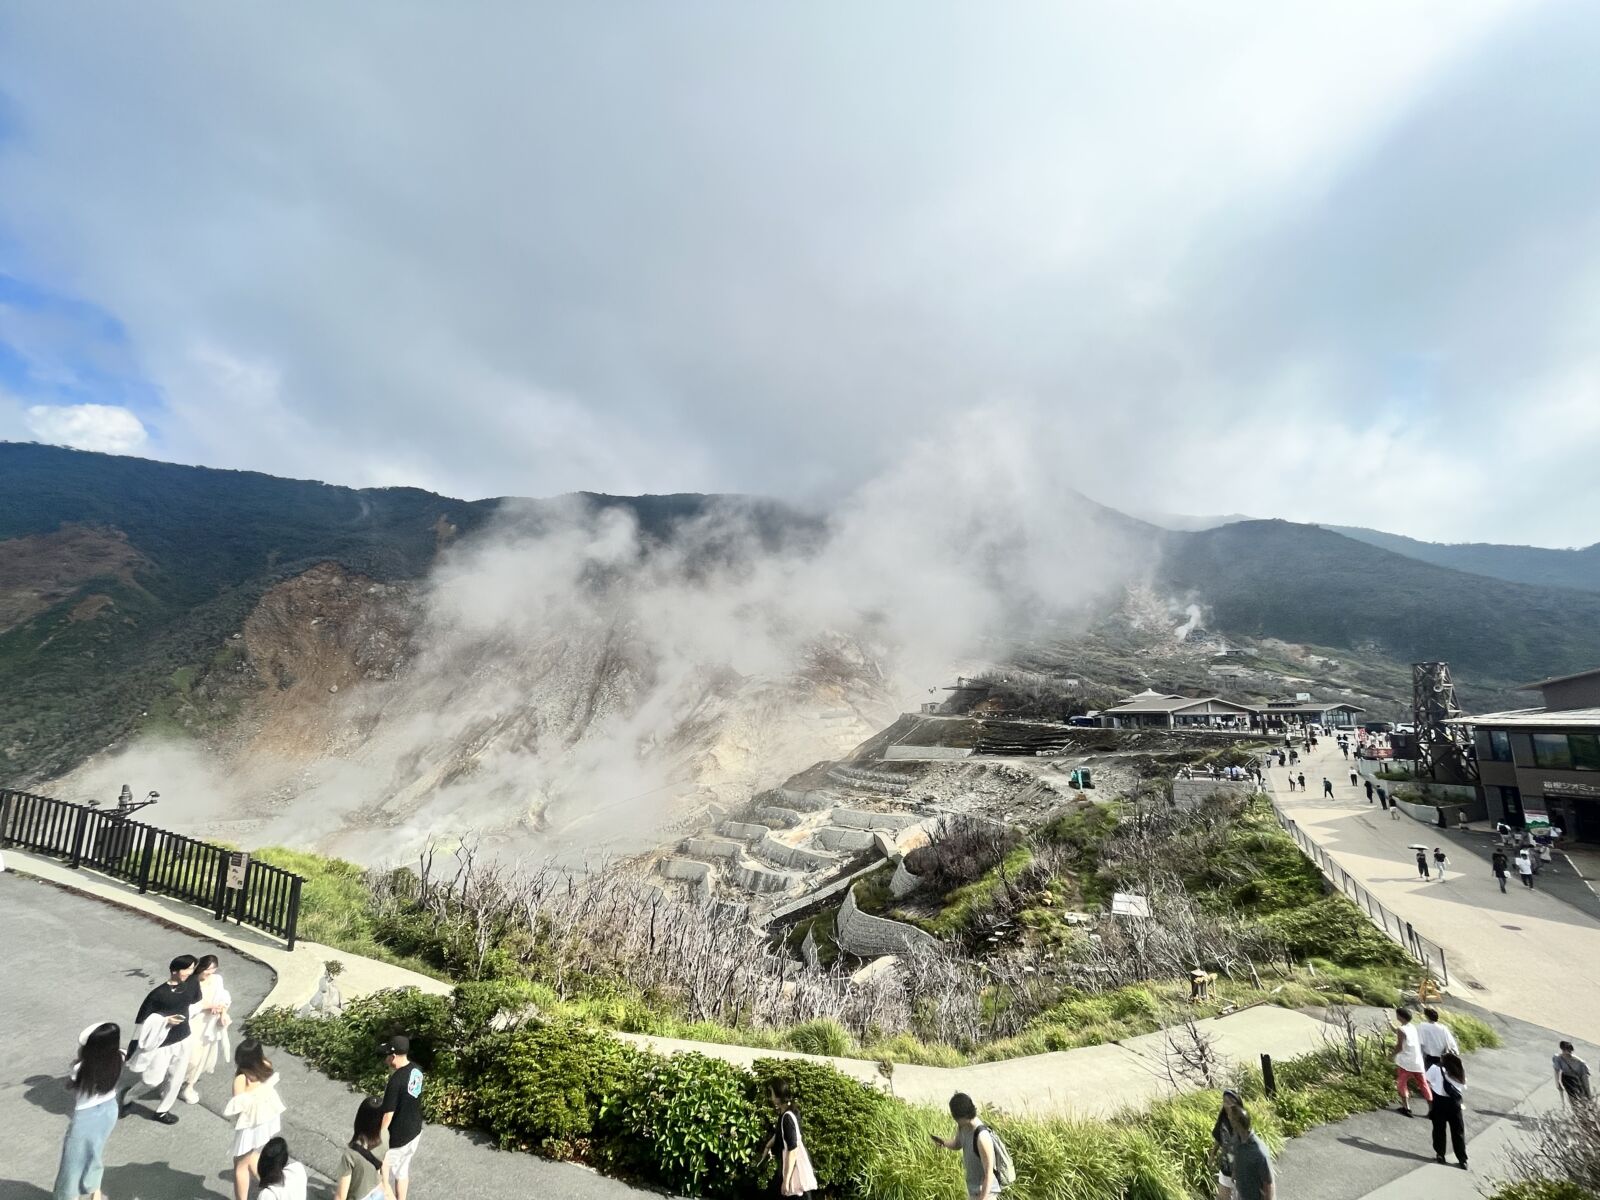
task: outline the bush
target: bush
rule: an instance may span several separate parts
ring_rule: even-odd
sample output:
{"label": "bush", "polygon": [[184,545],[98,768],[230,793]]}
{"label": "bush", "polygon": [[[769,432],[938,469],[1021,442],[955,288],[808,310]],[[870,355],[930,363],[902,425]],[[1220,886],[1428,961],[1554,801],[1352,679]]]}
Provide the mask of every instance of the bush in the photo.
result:
{"label": "bush", "polygon": [[547,989],[523,979],[498,979],[463,983],[456,988],[452,996],[452,1014],[459,1029],[467,1037],[486,1029],[497,1015],[519,1016],[527,1010],[545,1007],[553,998]]}
{"label": "bush", "polygon": [[856,1051],[856,1041],[838,1021],[830,1018],[822,1018],[797,1025],[789,1030],[785,1039],[790,1047],[799,1052],[822,1056],[847,1057]]}
{"label": "bush", "polygon": [[504,1148],[535,1149],[551,1158],[588,1157],[588,1142],[605,1099],[623,1090],[638,1052],[607,1035],[568,1021],[543,1025],[531,1025],[483,1036],[474,1041],[469,1057],[474,1083],[476,1122]]}
{"label": "bush", "polygon": [[786,1079],[791,1086],[794,1102],[803,1122],[803,1137],[822,1187],[838,1188],[854,1177],[878,1150],[869,1139],[870,1129],[883,1111],[896,1103],[886,1095],[826,1065],[797,1060],[760,1059],[751,1066],[755,1082],[751,1101],[760,1108],[767,1105],[767,1088],[773,1079]]}
{"label": "bush", "polygon": [[428,1074],[431,1086],[461,1079],[457,1053],[458,1041],[449,998],[423,993],[414,987],[375,992],[347,1003],[342,1017],[336,1019],[300,1018],[287,1008],[266,1009],[246,1022],[248,1032],[270,1046],[279,1046],[304,1057],[325,1073],[381,1095],[388,1071],[376,1050],[385,1039],[403,1032],[411,1041],[410,1058]]}
{"label": "bush", "polygon": [[767,1131],[765,1122],[750,1100],[750,1076],[738,1066],[691,1052],[670,1057],[638,1056],[627,1081],[602,1102],[601,1117],[617,1136],[610,1150],[613,1162],[630,1167],[676,1193],[692,1196],[731,1196],[754,1188],[753,1161]]}
{"label": "bush", "polygon": [[1594,1200],[1595,1193],[1573,1182],[1564,1180],[1543,1179],[1518,1181],[1504,1185],[1490,1195],[1489,1200]]}
{"label": "bush", "polygon": [[1302,908],[1271,914],[1263,922],[1271,932],[1284,942],[1289,952],[1299,958],[1326,958],[1346,967],[1377,966],[1406,966],[1411,962],[1399,947],[1373,925],[1367,917],[1342,896],[1330,895]]}

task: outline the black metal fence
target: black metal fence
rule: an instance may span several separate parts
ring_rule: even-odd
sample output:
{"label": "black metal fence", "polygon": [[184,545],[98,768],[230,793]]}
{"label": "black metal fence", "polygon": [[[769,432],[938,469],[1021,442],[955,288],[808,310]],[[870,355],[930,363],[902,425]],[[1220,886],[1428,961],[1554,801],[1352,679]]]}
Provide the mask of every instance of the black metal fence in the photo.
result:
{"label": "black metal fence", "polygon": [[1445,986],[1449,984],[1448,967],[1444,950],[1436,943],[1416,932],[1412,926],[1375,899],[1367,889],[1332,858],[1322,846],[1308,836],[1291,817],[1287,817],[1274,803],[1273,811],[1280,824],[1294,839],[1303,852],[1317,865],[1324,875],[1377,925],[1421,964]]}
{"label": "black metal fence", "polygon": [[303,877],[250,858],[239,887],[228,888],[228,870],[232,851],[102,810],[14,790],[0,790],[0,846],[16,846],[67,860],[71,868],[85,866],[138,886],[140,893],[154,892],[209,909],[219,921],[231,918],[287,940],[289,950],[294,949]]}

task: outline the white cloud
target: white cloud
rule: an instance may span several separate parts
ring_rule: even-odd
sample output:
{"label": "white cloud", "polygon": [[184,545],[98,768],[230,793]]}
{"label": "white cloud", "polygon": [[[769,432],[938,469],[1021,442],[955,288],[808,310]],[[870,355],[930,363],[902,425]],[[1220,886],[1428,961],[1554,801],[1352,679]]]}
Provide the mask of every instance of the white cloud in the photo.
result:
{"label": "white cloud", "polygon": [[[1600,83],[1584,50],[1600,32],[1600,8],[1478,0],[1356,0],[1324,8],[1256,3],[1008,6],[1004,16],[959,3],[757,10],[732,3],[619,12],[484,2],[473,13],[394,5],[356,21],[337,6],[302,6],[290,22],[237,6],[117,5],[19,6],[0,17],[0,71],[17,121],[0,159],[0,272],[42,280],[108,309],[167,403],[156,450],[176,458],[354,483],[422,482],[460,494],[731,490],[832,498],[891,468],[910,438],[1002,396],[1032,403],[1038,444],[1068,463],[1082,489],[1122,505],[1209,513],[1222,475],[1234,510],[1395,526],[1432,536],[1592,542],[1600,476],[1590,471],[1561,508],[1507,502],[1504,479],[1537,476],[1537,460],[1507,461],[1523,397],[1550,392],[1598,352],[1590,313],[1600,270]],[[1417,457],[1451,479],[1451,504],[1419,503]],[[1275,459],[1274,443],[1313,449]]]}
{"label": "white cloud", "polygon": [[145,447],[148,437],[145,427],[135,414],[123,407],[88,403],[71,405],[32,405],[25,412],[26,423],[30,431],[41,441],[79,449],[117,454],[131,454]]}

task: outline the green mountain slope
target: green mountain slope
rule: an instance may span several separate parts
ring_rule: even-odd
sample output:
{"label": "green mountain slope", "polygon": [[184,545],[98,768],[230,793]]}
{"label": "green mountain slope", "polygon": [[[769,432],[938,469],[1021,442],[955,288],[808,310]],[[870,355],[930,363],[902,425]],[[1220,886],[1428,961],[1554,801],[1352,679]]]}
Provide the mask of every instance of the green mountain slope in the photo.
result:
{"label": "green mountain slope", "polygon": [[[0,476],[6,483],[6,501],[0,508],[0,595],[26,618],[0,628],[0,780],[10,783],[60,772],[119,737],[181,673],[214,661],[268,587],[326,560],[381,581],[411,580],[425,574],[443,542],[481,527],[505,502],[498,500],[467,502],[412,488],[354,489],[238,471],[213,470],[22,443],[0,443]],[[637,497],[587,496],[594,504],[630,508],[647,538],[667,538],[676,523],[702,513],[713,497],[685,494]],[[771,541],[788,531],[779,505],[753,506],[756,528]],[[561,502],[531,502],[518,512],[535,522]],[[47,574],[57,583],[41,608],[38,579]],[[102,560],[117,566],[96,575]],[[88,544],[100,557],[85,558]]]}
{"label": "green mountain slope", "polygon": [[1324,526],[1331,530],[1353,539],[1411,558],[1449,568],[1514,582],[1600,591],[1600,543],[1579,549],[1560,549],[1487,543],[1433,543],[1360,527]]}
{"label": "green mountain slope", "polygon": [[1503,685],[1600,664],[1600,594],[1506,582],[1420,562],[1319,527],[1278,521],[1251,521],[1197,533],[1167,535],[1159,576],[1162,585],[1177,592],[1193,592],[1211,611],[1211,627],[1242,636],[1267,636],[1331,647],[1372,648],[1403,662],[1443,658],[1461,673]]}

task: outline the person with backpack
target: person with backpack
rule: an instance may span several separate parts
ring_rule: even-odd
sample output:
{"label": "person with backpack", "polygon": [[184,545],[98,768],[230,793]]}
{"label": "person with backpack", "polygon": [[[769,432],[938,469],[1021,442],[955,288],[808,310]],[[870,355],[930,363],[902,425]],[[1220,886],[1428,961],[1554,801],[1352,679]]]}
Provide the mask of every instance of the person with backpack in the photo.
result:
{"label": "person with backpack", "polygon": [[1251,1116],[1241,1103],[1226,1108],[1231,1132],[1232,1200],[1276,1200],[1275,1179],[1270,1152],[1261,1138],[1254,1130]]}
{"label": "person with backpack", "polygon": [[776,1152],[777,1168],[771,1194],[776,1197],[810,1197],[819,1185],[801,1135],[800,1120],[793,1103],[791,1086],[786,1079],[776,1078],[768,1086],[768,1099],[778,1116],[777,1125],[764,1146],[760,1162]]}
{"label": "person with backpack", "polygon": [[929,1135],[936,1144],[948,1150],[958,1150],[962,1152],[968,1200],[989,1200],[1015,1181],[1015,1172],[1009,1152],[1000,1138],[977,1118],[977,1109],[971,1097],[964,1093],[955,1093],[949,1102],[949,1112],[958,1124],[953,1138],[943,1139],[934,1134]]}
{"label": "person with backpack", "polygon": [[389,1145],[383,1128],[383,1101],[370,1096],[363,1099],[355,1116],[352,1136],[343,1152],[336,1184],[335,1200],[393,1200],[393,1187],[383,1168]]}

